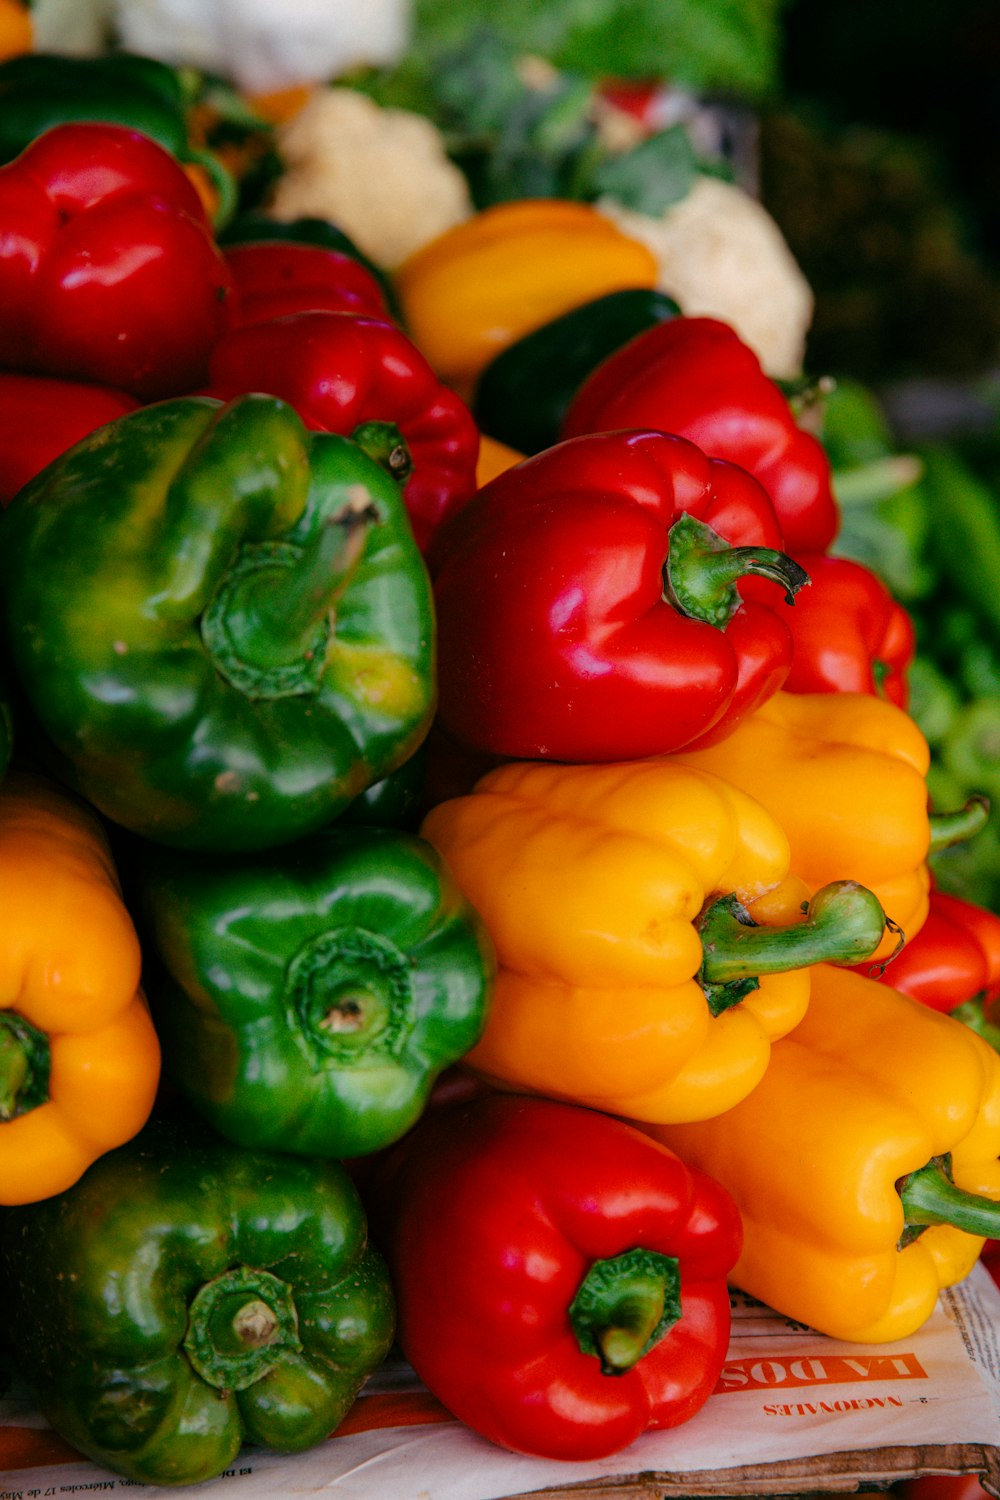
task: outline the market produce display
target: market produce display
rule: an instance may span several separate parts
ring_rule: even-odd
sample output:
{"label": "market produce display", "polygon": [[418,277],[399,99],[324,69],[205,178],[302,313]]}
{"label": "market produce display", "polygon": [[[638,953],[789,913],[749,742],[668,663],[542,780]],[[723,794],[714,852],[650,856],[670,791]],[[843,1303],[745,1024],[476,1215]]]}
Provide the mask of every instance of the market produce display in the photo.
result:
{"label": "market produce display", "polygon": [[[182,1487],[223,1476],[244,1446],[300,1454],[331,1434],[393,1348],[459,1423],[513,1453],[569,1461],[625,1454],[641,1433],[691,1422],[716,1391],[729,1343],[731,1287],[830,1338],[874,1346],[915,1333],[1000,1234],[1000,854],[989,802],[1000,794],[996,755],[958,752],[955,723],[1000,700],[1000,671],[979,636],[996,627],[1000,547],[986,476],[970,456],[897,444],[869,392],[812,378],[800,360],[810,298],[778,232],[719,150],[655,119],[660,93],[635,77],[595,6],[590,23],[626,82],[588,75],[571,32],[522,59],[501,24],[458,57],[449,9],[427,0],[412,50],[393,19],[317,75],[269,76],[251,27],[223,58],[206,21],[199,58],[175,56],[149,5],[149,56],[107,6],[92,56],[57,57],[14,29],[0,83],[0,1261],[6,1350],[59,1436],[127,1481]],[[735,202],[779,244],[783,337],[682,256]],[[928,607],[942,578],[961,604],[939,632]],[[309,55],[289,15],[283,67]],[[420,214],[391,201],[393,182],[426,199]],[[763,73],[765,34],[741,39]]]}

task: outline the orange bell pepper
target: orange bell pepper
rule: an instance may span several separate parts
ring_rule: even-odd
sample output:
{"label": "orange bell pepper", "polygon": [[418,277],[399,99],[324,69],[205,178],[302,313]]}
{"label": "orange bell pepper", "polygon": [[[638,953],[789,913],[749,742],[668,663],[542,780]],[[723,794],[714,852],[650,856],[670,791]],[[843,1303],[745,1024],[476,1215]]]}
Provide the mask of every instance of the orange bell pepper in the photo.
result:
{"label": "orange bell pepper", "polygon": [[870,893],[847,881],[815,897],[804,920],[801,888],[788,880],[789,846],[777,822],[749,797],[718,778],[662,759],[612,764],[507,763],[484,776],[471,793],[437,805],[424,820],[422,835],[437,848],[486,926],[497,952],[498,972],[485,1033],[463,1062],[493,1083],[652,1121],[700,1119],[725,1110],[755,1087],[766,1070],[772,1042],[799,1024],[809,1002],[809,966],[823,956],[841,962],[850,950],[866,957],[880,943],[885,917]]}
{"label": "orange bell pepper", "polygon": [[468,400],[477,375],[493,357],[515,340],[577,306],[616,290],[655,286],[659,269],[654,254],[590,205],[576,201],[542,198],[511,201],[489,207],[440,235],[412,255],[396,271],[394,281],[407,332],[442,378]]}
{"label": "orange bell pepper", "polygon": [[[779,822],[791,845],[791,870],[813,891],[834,880],[852,877],[871,889],[908,939],[916,934],[927,917],[930,882],[927,863],[931,834],[926,777],[929,761],[928,744],[912,719],[899,707],[865,693],[793,694],[781,691],[743,721],[723,740],[702,750],[680,751],[670,758],[724,778],[754,798]],[[875,957],[885,959],[896,945],[896,935],[887,934]]]}
{"label": "orange bell pepper", "polygon": [[0,61],[19,55],[32,50],[34,38],[34,29],[30,11],[23,0],[0,0]]}
{"label": "orange bell pepper", "polygon": [[39,1201],[68,1189],[95,1159],[135,1136],[151,1112],[160,1075],[160,1047],[139,986],[141,961],[138,938],[122,898],[110,850],[100,823],[87,806],[40,776],[11,769],[0,784],[0,905],[5,934],[0,953],[0,1205]]}
{"label": "orange bell pepper", "polygon": [[744,1247],[730,1280],[785,1315],[835,1338],[877,1344],[907,1337],[927,1321],[941,1289],[964,1279],[1000,1220],[1000,1058],[967,1027],[868,977],[820,964],[814,971],[808,1013],[794,1032],[774,1044],[768,1069],[754,1092],[721,1117],[692,1124],[648,1127],[649,1133],[732,1192],[744,1223]]}

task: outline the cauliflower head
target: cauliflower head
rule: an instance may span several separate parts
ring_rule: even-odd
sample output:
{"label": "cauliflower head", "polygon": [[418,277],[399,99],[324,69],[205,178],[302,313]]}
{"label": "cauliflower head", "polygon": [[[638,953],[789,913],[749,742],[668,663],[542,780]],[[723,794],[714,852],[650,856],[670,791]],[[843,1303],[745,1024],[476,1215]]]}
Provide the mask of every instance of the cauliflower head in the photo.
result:
{"label": "cauliflower head", "polygon": [[355,90],[341,86],[317,90],[299,112],[278,131],[277,147],[286,169],[275,185],[267,212],[283,222],[302,217],[322,217],[336,223],[372,261],[390,272],[430,240],[472,215],[474,210],[467,181],[460,169],[448,158],[440,131],[428,118],[409,111],[383,107]]}
{"label": "cauliflower head", "polygon": [[659,261],[658,287],[676,300],[686,316],[714,316],[728,323],[757,355],[767,373],[776,378],[793,378],[802,372],[806,338],[814,311],[814,295],[780,230],[765,208],[742,188],[717,178],[701,175],[689,194],[656,219],[627,209],[608,197],[596,205],[626,232],[649,246]]}

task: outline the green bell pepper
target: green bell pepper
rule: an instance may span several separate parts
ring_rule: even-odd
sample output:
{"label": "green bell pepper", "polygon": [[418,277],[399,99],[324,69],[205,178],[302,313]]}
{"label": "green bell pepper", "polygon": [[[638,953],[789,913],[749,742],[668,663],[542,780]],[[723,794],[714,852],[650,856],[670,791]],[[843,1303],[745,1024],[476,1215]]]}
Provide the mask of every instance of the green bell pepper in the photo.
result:
{"label": "green bell pepper", "polygon": [[472,399],[472,411],[483,432],[524,454],[534,454],[558,442],[564,418],[577,391],[596,366],[645,330],[679,315],[679,305],[666,294],[651,288],[628,288],[605,295],[569,311],[516,340],[495,357],[481,372]]}
{"label": "green bell pepper", "polygon": [[339,1158],[366,1155],[398,1139],[421,1115],[437,1075],[476,1044],[484,1028],[494,972],[494,951],[485,930],[435,850],[415,834],[337,824],[274,854],[207,863],[172,851],[149,849],[135,872],[148,960],[147,989],[162,1048],[165,1071],[199,1113],[228,1138],[242,1145]]}
{"label": "green bell pepper", "polygon": [[0,580],[11,659],[53,770],[70,782],[109,819],[155,842],[220,852],[272,847],[320,828],[414,753],[430,727],[434,706],[434,615],[430,578],[414,540],[398,484],[350,438],[308,431],[290,405],[252,393],[225,404],[206,397],[180,398],[140,409],[88,436],[24,487],[0,517]]}
{"label": "green bell pepper", "polygon": [[339,1163],[243,1151],[188,1122],[157,1117],[131,1142],[97,1161],[70,1190],[39,1203],[5,1211],[0,1228],[0,1277],[5,1287],[5,1328],[13,1357],[32,1386],[42,1413],[58,1433],[92,1460],[143,1484],[186,1485],[211,1479],[229,1467],[244,1442],[292,1453],[319,1443],[339,1424],[364,1380],[384,1360],[394,1334],[394,1300],[384,1263],[368,1242],[365,1216],[355,1187]]}
{"label": "green bell pepper", "polygon": [[97,57],[81,57],[51,53],[26,53],[0,61],[0,162],[11,161],[32,141],[52,126],[75,121],[94,121],[125,125],[153,139],[181,161],[202,167],[218,196],[217,223],[225,222],[236,208],[237,188],[234,179],[214,153],[195,145],[189,134],[187,98],[180,73],[168,65],[150,57],[121,52]]}

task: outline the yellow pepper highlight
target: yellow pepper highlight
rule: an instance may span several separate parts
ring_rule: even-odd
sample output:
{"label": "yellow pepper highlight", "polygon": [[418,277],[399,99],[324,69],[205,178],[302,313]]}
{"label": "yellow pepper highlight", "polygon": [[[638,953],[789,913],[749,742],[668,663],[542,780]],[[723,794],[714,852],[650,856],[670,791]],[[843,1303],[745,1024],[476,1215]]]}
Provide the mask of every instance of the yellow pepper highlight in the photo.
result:
{"label": "yellow pepper highlight", "polygon": [[[929,758],[928,744],[910,716],[890,703],[867,694],[794,694],[779,692],[716,745],[671,756],[680,763],[719,775],[757,800],[779,821],[790,841],[792,869],[811,892],[838,878],[854,878],[872,890],[908,939],[917,934],[927,915],[930,879],[926,862],[931,837],[926,780]],[[874,957],[889,957],[896,939],[888,933]]]}
{"label": "yellow pepper highlight", "polygon": [[789,841],[778,824],[753,798],[717,777],[664,759],[620,764],[508,763],[485,775],[470,794],[440,804],[426,817],[421,833],[441,852],[465,894],[482,916],[497,950],[499,969],[487,1031],[464,1061],[496,1083],[651,1121],[699,1119],[728,1109],[756,1085],[767,1067],[772,1042],[792,1029],[806,1012],[810,988],[809,969],[763,975],[756,990],[714,1015],[697,977],[705,954],[696,921],[712,895],[735,893],[753,918],[767,906],[766,925],[802,923],[801,888],[789,879]]}
{"label": "yellow pepper highlight", "polygon": [[10,1205],[41,1200],[69,1188],[96,1158],[135,1135],[151,1113],[160,1074],[159,1044],[139,987],[141,958],[137,935],[122,898],[110,850],[99,822],[86,806],[40,776],[10,770],[0,785],[0,906],[5,927],[0,953],[0,1203]]}
{"label": "yellow pepper highlight", "polygon": [[506,202],[487,208],[443,233],[411,255],[395,272],[395,286],[408,333],[441,377],[468,400],[479,372],[510,343],[575,307],[612,292],[633,287],[655,287],[659,273],[655,255],[590,205],[576,201],[539,198]]}
{"label": "yellow pepper highlight", "polygon": [[819,965],[814,969],[809,1011],[795,1031],[774,1045],[766,1074],[753,1092],[723,1116],[702,1122],[648,1127],[649,1133],[722,1183],[736,1199],[744,1222],[744,1247],[730,1280],[784,1314],[838,1339],[869,1343],[890,1342],[911,1335],[930,1317],[940,1289],[964,1279],[979,1256],[985,1237],[944,1224],[931,1224],[900,1249],[906,1220],[897,1182],[939,1157],[948,1157],[955,1185],[990,1199],[1000,1200],[1000,1057],[965,1025],[856,973]]}

